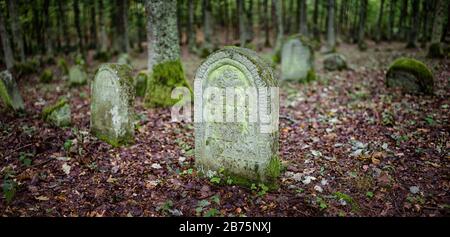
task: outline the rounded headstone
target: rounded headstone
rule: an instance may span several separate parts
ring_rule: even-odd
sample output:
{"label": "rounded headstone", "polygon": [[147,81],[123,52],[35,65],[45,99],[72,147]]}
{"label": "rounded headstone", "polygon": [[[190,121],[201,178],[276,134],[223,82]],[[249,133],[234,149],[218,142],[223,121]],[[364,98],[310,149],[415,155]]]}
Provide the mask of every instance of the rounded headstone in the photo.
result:
{"label": "rounded headstone", "polygon": [[410,93],[418,93],[433,94],[434,86],[434,77],[431,71],[426,65],[419,61],[414,59],[408,58],[399,58],[392,63],[387,72],[386,77],[386,83],[387,87],[399,87],[403,92]]}
{"label": "rounded headstone", "polygon": [[302,37],[298,36],[292,36],[294,37],[289,37],[283,45],[281,55],[281,74],[282,80],[293,81],[309,81],[314,79],[314,52],[312,48]]}

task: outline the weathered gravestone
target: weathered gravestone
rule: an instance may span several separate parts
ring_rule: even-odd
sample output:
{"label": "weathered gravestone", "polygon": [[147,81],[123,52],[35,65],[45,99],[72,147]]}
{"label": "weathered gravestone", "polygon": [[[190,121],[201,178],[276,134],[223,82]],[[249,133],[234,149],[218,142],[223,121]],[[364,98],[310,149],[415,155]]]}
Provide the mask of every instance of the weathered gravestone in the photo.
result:
{"label": "weathered gravestone", "polygon": [[48,106],[43,109],[42,116],[45,121],[48,122],[53,125],[58,127],[62,127],[69,126],[71,123],[71,112],[70,105],[68,100],[64,98],[62,98],[57,103]]}
{"label": "weathered gravestone", "polygon": [[83,85],[87,83],[87,74],[83,66],[79,65],[75,65],[71,67],[69,71],[69,85],[72,86],[78,86]]}
{"label": "weathered gravestone", "polygon": [[278,155],[278,121],[279,105],[278,82],[274,77],[271,67],[254,52],[248,49],[233,47],[227,47],[210,55],[197,71],[195,78],[195,148],[196,164],[200,172],[208,177],[219,175],[225,175],[234,183],[246,186],[255,183],[275,184],[276,178],[280,172],[280,163]]}
{"label": "weathered gravestone", "polygon": [[327,55],[324,60],[324,68],[329,71],[342,70],[347,69],[347,63],[345,58],[343,55],[335,53],[333,53],[328,55]]}
{"label": "weathered gravestone", "polygon": [[403,92],[410,93],[418,93],[433,94],[434,88],[434,77],[431,71],[426,65],[421,62],[414,59],[408,58],[399,58],[392,63],[389,68],[386,74],[386,83],[387,87],[396,87],[400,88]]}
{"label": "weathered gravestone", "polygon": [[10,108],[16,111],[19,111],[24,110],[24,104],[18,88],[16,83],[11,74],[9,71],[5,70],[0,73],[0,96],[1,98],[8,108]]}
{"label": "weathered gravestone", "polygon": [[134,105],[135,91],[133,79],[131,76],[131,67],[125,64],[104,64],[99,67],[96,73],[91,89],[92,93],[91,110],[91,132],[100,139],[114,146],[131,143],[134,141]]}
{"label": "weathered gravestone", "polygon": [[311,46],[300,36],[292,36],[287,39],[282,48],[281,59],[281,64],[282,80],[294,81],[298,81],[303,82],[310,81],[315,79],[314,62],[314,52]]}

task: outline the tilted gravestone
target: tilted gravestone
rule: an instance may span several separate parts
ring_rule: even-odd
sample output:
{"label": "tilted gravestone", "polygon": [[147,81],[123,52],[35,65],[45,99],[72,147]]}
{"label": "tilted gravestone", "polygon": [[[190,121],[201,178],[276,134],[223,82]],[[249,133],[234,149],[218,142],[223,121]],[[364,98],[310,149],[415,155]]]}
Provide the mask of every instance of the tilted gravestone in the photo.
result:
{"label": "tilted gravestone", "polygon": [[42,112],[42,116],[44,120],[55,126],[59,127],[63,127],[68,126],[71,124],[71,111],[69,101],[65,98],[61,98],[56,104],[50,105],[44,108]]}
{"label": "tilted gravestone", "polygon": [[314,52],[311,46],[300,36],[290,36],[283,45],[282,49],[281,58],[281,68],[282,80],[293,81],[298,81],[302,82],[314,80],[315,79],[314,62]]}
{"label": "tilted gravestone", "polygon": [[278,121],[279,105],[278,82],[274,77],[271,67],[253,51],[247,49],[235,47],[227,47],[210,55],[197,71],[194,84],[195,106],[195,150],[196,164],[200,172],[208,177],[219,175],[224,175],[232,182],[246,186],[255,183],[275,184],[280,171],[280,163],[278,155]]}
{"label": "tilted gravestone", "polygon": [[134,105],[135,91],[133,78],[131,76],[131,69],[128,65],[122,64],[111,64],[102,64],[97,71],[91,89],[92,93],[91,110],[91,132],[100,139],[114,146],[131,143],[134,141]]}
{"label": "tilted gravestone", "polygon": [[17,85],[10,72],[6,70],[0,73],[0,97],[6,105],[7,107],[12,109],[16,111],[19,111],[24,110],[24,104]]}

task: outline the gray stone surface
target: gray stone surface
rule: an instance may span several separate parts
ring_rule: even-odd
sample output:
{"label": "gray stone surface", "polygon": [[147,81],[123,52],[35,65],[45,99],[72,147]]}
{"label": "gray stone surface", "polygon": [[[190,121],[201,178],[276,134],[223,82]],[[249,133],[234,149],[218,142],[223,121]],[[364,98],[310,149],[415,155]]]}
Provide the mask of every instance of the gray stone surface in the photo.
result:
{"label": "gray stone surface", "polygon": [[311,47],[304,42],[300,37],[290,37],[283,45],[282,49],[281,58],[281,62],[282,80],[295,81],[299,81],[310,80],[311,73],[314,69],[314,52]]}
{"label": "gray stone surface", "polygon": [[71,67],[69,71],[69,85],[72,86],[76,86],[83,85],[87,83],[87,74],[83,66],[79,65],[75,65]]}
{"label": "gray stone surface", "polygon": [[0,97],[7,107],[12,109],[16,111],[19,111],[24,110],[24,104],[17,85],[10,72],[6,70],[0,73]]}
{"label": "gray stone surface", "polygon": [[[277,93],[271,98],[270,87],[278,88],[278,82],[274,77],[271,67],[254,52],[247,49],[235,47],[227,47],[210,55],[197,71],[194,84],[195,106],[195,146],[196,164],[200,172],[209,177],[223,173],[233,178],[238,184],[247,185],[254,182],[272,183],[279,174],[280,170],[278,152],[278,126],[279,98]],[[232,104],[228,103],[222,107],[209,97],[205,97],[205,91],[212,87],[223,89],[227,88],[252,89],[257,93],[253,102],[266,101],[257,108],[259,115],[267,114],[269,121],[264,121],[259,117],[253,121],[246,112],[243,120],[237,120],[238,113],[235,109],[236,122],[226,122],[227,112],[228,107],[237,108]],[[219,114],[223,115],[223,122],[206,121],[202,115],[218,108],[223,108],[218,110]],[[263,132],[267,124],[273,125],[273,129]],[[250,106],[246,103],[245,108]],[[241,99],[245,96],[241,94]]]}
{"label": "gray stone surface", "polygon": [[134,139],[134,103],[135,93],[134,82],[131,76],[131,69],[128,65],[122,64],[104,64],[99,67],[96,73],[91,89],[92,93],[91,106],[91,129],[92,133],[102,140],[114,146],[118,146],[124,144],[132,143]]}
{"label": "gray stone surface", "polygon": [[345,58],[343,55],[335,53],[334,53],[326,56],[324,60],[324,68],[329,71],[342,70],[347,69],[347,63]]}

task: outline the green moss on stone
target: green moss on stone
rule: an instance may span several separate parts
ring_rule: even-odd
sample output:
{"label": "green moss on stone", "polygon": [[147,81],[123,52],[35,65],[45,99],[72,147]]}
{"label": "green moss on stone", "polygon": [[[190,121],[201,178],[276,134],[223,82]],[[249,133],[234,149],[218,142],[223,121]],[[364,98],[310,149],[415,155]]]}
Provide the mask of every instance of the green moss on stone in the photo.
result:
{"label": "green moss on stone", "polygon": [[59,109],[65,105],[68,104],[68,100],[66,98],[62,98],[56,103],[52,105],[45,107],[42,112],[42,117],[45,121],[51,113],[56,110]]}
{"label": "green moss on stone", "polygon": [[69,83],[71,87],[76,86],[85,85],[87,82],[87,74],[82,65],[75,65],[71,67],[69,71]]}
{"label": "green moss on stone", "polygon": [[65,98],[61,98],[56,104],[45,107],[42,112],[42,118],[47,122],[59,127],[69,126],[71,122],[70,113],[70,106],[68,100]]}
{"label": "green moss on stone", "polygon": [[24,111],[25,107],[24,106],[23,100],[18,89],[16,82],[12,79],[12,74],[8,71],[4,71],[0,73],[0,97],[3,101],[5,103],[6,107],[11,109],[15,111]]}
{"label": "green moss on stone", "polygon": [[118,57],[117,63],[122,64],[131,64],[131,61],[129,55],[125,53],[121,54]]}
{"label": "green moss on stone", "polygon": [[41,75],[40,78],[40,82],[47,83],[51,82],[53,79],[53,73],[51,69],[45,69]]}
{"label": "green moss on stone", "polygon": [[393,80],[395,80],[395,73],[399,71],[408,73],[416,77],[419,88],[421,91],[427,94],[433,94],[434,84],[434,78],[433,74],[427,66],[421,62],[417,60],[409,58],[399,58],[392,63],[389,68],[387,72],[386,79],[387,87],[394,86]]}
{"label": "green moss on stone", "polygon": [[172,90],[177,87],[188,87],[192,92],[192,90],[186,80],[183,68],[179,59],[174,61],[169,61],[155,65],[154,66],[149,78],[147,82],[147,90],[145,100],[145,106],[149,108],[156,107],[169,107],[173,105],[181,99],[172,99],[171,96]]}
{"label": "green moss on stone", "polygon": [[3,100],[7,107],[13,108],[13,103],[10,96],[8,94],[7,89],[5,85],[1,79],[0,82],[0,98]]}
{"label": "green moss on stone", "polygon": [[57,64],[57,65],[60,69],[63,75],[68,75],[69,73],[69,68],[67,63],[65,59],[63,58],[59,58]]}

